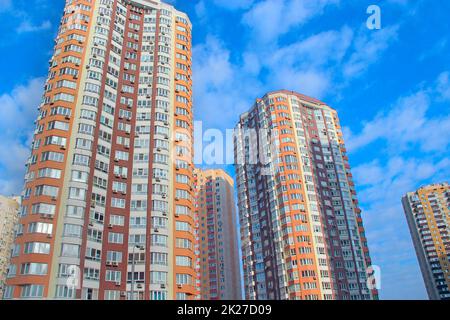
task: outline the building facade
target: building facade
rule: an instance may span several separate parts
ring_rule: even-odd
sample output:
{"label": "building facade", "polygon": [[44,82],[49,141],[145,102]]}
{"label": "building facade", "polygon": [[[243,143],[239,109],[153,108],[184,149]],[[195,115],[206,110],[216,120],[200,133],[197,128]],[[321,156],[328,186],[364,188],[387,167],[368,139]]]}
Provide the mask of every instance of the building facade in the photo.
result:
{"label": "building facade", "polygon": [[425,186],[418,189],[417,191],[408,193],[402,198],[402,202],[422,274],[430,300],[450,300],[450,187],[448,183],[442,183]]}
{"label": "building facade", "polygon": [[198,218],[199,258],[200,296],[202,300],[242,300],[241,283],[240,260],[238,247],[237,220],[234,197],[234,180],[222,170],[204,170],[196,169],[194,174],[196,179],[196,206]]}
{"label": "building facade", "polygon": [[158,0],[67,0],[57,37],[41,104],[27,169],[20,213],[20,225],[14,245],[5,294],[7,299],[144,299],[149,300],[192,299],[197,296],[194,242],[195,236],[191,229],[179,231],[175,227],[180,223],[192,226],[194,222],[193,192],[192,137],[191,23],[185,14]]}
{"label": "building facade", "polygon": [[0,300],[3,295],[3,287],[4,287],[10,261],[11,250],[14,239],[14,235],[15,227],[18,221],[19,217],[18,212],[20,200],[21,199],[17,197],[13,198],[8,198],[0,195]]}
{"label": "building facade", "polygon": [[287,299],[326,300],[343,299],[362,300],[377,299],[378,294],[372,280],[371,261],[357,198],[337,112],[321,101],[291,91],[278,91],[267,94],[256,102],[249,112],[242,114],[236,128],[235,145],[236,178],[243,261],[245,295],[247,299]]}

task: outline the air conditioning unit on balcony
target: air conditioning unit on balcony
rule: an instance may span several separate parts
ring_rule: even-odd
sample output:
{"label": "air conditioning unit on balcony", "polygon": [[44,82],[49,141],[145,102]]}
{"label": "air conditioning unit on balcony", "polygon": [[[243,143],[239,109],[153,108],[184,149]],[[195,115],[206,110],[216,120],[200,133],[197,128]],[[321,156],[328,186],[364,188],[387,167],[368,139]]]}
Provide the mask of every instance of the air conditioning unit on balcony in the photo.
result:
{"label": "air conditioning unit on balcony", "polygon": [[118,281],[114,284],[117,286],[121,286],[121,282],[119,281]]}

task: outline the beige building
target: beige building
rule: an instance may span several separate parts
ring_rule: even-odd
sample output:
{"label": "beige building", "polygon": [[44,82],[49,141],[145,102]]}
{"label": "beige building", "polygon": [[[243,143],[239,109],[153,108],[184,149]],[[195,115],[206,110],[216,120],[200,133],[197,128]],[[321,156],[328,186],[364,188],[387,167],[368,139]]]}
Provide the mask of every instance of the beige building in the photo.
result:
{"label": "beige building", "polygon": [[237,232],[237,218],[234,197],[234,180],[222,170],[204,170],[196,169],[194,173],[196,180],[196,207],[199,226],[198,232],[200,265],[199,274],[201,300],[242,300],[240,274],[240,269]]}
{"label": "beige building", "polygon": [[20,199],[18,198],[7,198],[3,196],[0,196],[0,299],[3,295],[3,287],[7,272],[10,258],[10,251],[14,238],[14,229],[15,225],[18,221],[18,211]]}
{"label": "beige building", "polygon": [[425,186],[420,188],[416,191],[407,193],[402,200],[403,205],[408,223],[421,270],[428,294],[431,300],[450,300],[450,226],[449,221],[450,187],[448,183],[442,183]]}

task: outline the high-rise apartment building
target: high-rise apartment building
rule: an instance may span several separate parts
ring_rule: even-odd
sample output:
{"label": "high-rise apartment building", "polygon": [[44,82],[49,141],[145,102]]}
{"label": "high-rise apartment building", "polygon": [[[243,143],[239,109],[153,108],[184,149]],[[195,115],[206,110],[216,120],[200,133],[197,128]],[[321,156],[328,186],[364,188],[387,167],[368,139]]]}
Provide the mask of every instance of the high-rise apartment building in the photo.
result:
{"label": "high-rise apartment building", "polygon": [[420,188],[416,191],[407,193],[402,199],[402,202],[422,274],[430,300],[450,300],[450,187],[448,183],[442,183],[425,186]]}
{"label": "high-rise apartment building", "polygon": [[[195,242],[193,195],[192,134],[191,23],[185,14],[158,0],[67,0],[57,37],[34,134],[32,153],[28,161],[19,228],[15,242],[5,294],[5,298],[62,299],[191,299],[197,296],[195,260],[197,255],[189,244]],[[182,231],[176,229],[177,224],[192,226]]]}
{"label": "high-rise apartment building", "polygon": [[203,171],[197,168],[194,172],[196,180],[196,205],[199,227],[198,231],[200,267],[199,271],[200,287],[200,296],[202,300],[242,300],[240,269],[240,262],[237,233],[237,218],[234,197],[234,180],[222,170],[211,169]]}
{"label": "high-rise apartment building", "polygon": [[19,205],[20,201],[17,197],[13,198],[8,198],[0,195],[0,300],[3,295],[3,289],[5,282],[8,270],[10,259],[10,255],[12,246],[14,239],[14,235],[15,227],[18,221],[19,216],[18,213]]}
{"label": "high-rise apartment building", "polygon": [[247,299],[306,299],[311,300],[354,299],[377,299],[377,290],[372,284],[371,262],[347,154],[337,113],[323,102],[291,91],[276,91],[265,95],[262,99],[258,99],[249,112],[242,114],[236,129],[235,144],[236,178],[244,270],[244,286]]}

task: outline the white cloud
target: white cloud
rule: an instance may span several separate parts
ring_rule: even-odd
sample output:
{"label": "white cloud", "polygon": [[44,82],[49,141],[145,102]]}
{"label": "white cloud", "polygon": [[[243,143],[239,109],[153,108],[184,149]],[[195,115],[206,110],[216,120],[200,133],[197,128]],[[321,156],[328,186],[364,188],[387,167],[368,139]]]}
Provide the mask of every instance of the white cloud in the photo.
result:
{"label": "white cloud", "polygon": [[233,10],[236,9],[246,9],[250,7],[254,2],[254,0],[213,0],[214,3],[219,6],[224,8]]}
{"label": "white cloud", "polygon": [[[383,141],[387,145],[389,154],[379,149],[377,158],[354,167],[352,171],[363,211],[363,216],[369,245],[374,263],[381,267],[382,277],[381,297],[385,299],[400,297],[405,299],[421,297],[426,298],[425,290],[401,203],[402,196],[408,192],[416,190],[421,185],[446,181],[450,175],[450,160],[447,155],[450,142],[450,117],[448,112],[442,117],[429,117],[430,111],[439,101],[448,87],[447,73],[442,73],[431,87],[419,90],[413,94],[398,99],[389,110],[379,114],[372,120],[364,124],[362,129],[358,134],[352,135],[346,129],[348,151],[354,152],[379,141]],[[413,292],[403,288],[414,288]]]}
{"label": "white cloud", "polygon": [[440,95],[442,99],[450,101],[450,79],[449,81],[450,73],[448,72],[444,72],[438,77],[437,84],[437,90]]}
{"label": "white cloud", "polygon": [[12,1],[10,0],[0,0],[0,12],[8,10],[12,7]]}
{"label": "white cloud", "polygon": [[28,21],[23,21],[19,26],[16,31],[19,33],[38,32],[38,31],[47,30],[51,28],[51,26],[52,26],[50,21],[46,20],[47,21],[43,21],[40,25],[35,25],[31,23]]}
{"label": "white cloud", "polygon": [[23,183],[23,177],[25,170],[24,164],[30,153],[29,148],[32,136],[33,122],[37,115],[37,108],[40,102],[43,88],[44,79],[40,78],[31,79],[26,85],[16,87],[11,93],[5,93],[0,96],[0,105],[2,116],[0,119],[0,126],[2,129],[0,133],[0,194],[5,194],[20,193]]}
{"label": "white cloud", "polygon": [[283,1],[275,0],[265,0],[255,4],[243,17],[243,22],[252,29],[256,39],[263,42],[268,42],[276,40],[292,28],[303,24],[315,16],[321,13],[327,5],[339,3],[339,0],[317,0],[313,1],[293,0],[287,0]]}
{"label": "white cloud", "polygon": [[391,43],[397,39],[399,26],[398,25],[372,31],[363,26],[354,41],[354,51],[349,60],[344,67],[344,75],[347,77],[353,77],[359,75],[363,72],[372,64],[379,60],[383,52],[388,48]]}
{"label": "white cloud", "polygon": [[322,97],[329,91],[335,76],[339,73],[338,68],[351,44],[353,33],[348,27],[344,27],[338,31],[328,31],[313,35],[305,39],[278,49],[273,52],[266,52],[267,57],[264,58],[265,67],[268,71],[270,84],[276,86],[286,89],[293,90],[318,98]]}
{"label": "white cloud", "polygon": [[389,110],[379,114],[372,120],[363,124],[362,130],[357,134],[352,133],[347,127],[345,131],[347,140],[346,146],[350,152],[354,152],[380,140],[386,143],[390,152],[397,153],[411,149],[415,150],[418,148],[424,152],[445,152],[448,148],[450,144],[450,116],[448,112],[443,116],[439,117],[432,117],[427,114],[439,93],[445,97],[448,92],[447,73],[443,73],[439,77],[436,88],[432,88],[421,90],[409,96],[400,98]]}
{"label": "white cloud", "polygon": [[221,41],[212,36],[208,36],[206,42],[198,45],[193,48],[194,64],[194,75],[195,111],[198,116],[197,119],[202,119],[207,126],[217,128],[233,128],[240,114],[250,108],[252,101],[257,97],[254,92],[258,92],[258,82],[253,78],[241,71],[240,66],[232,63],[230,52]]}

